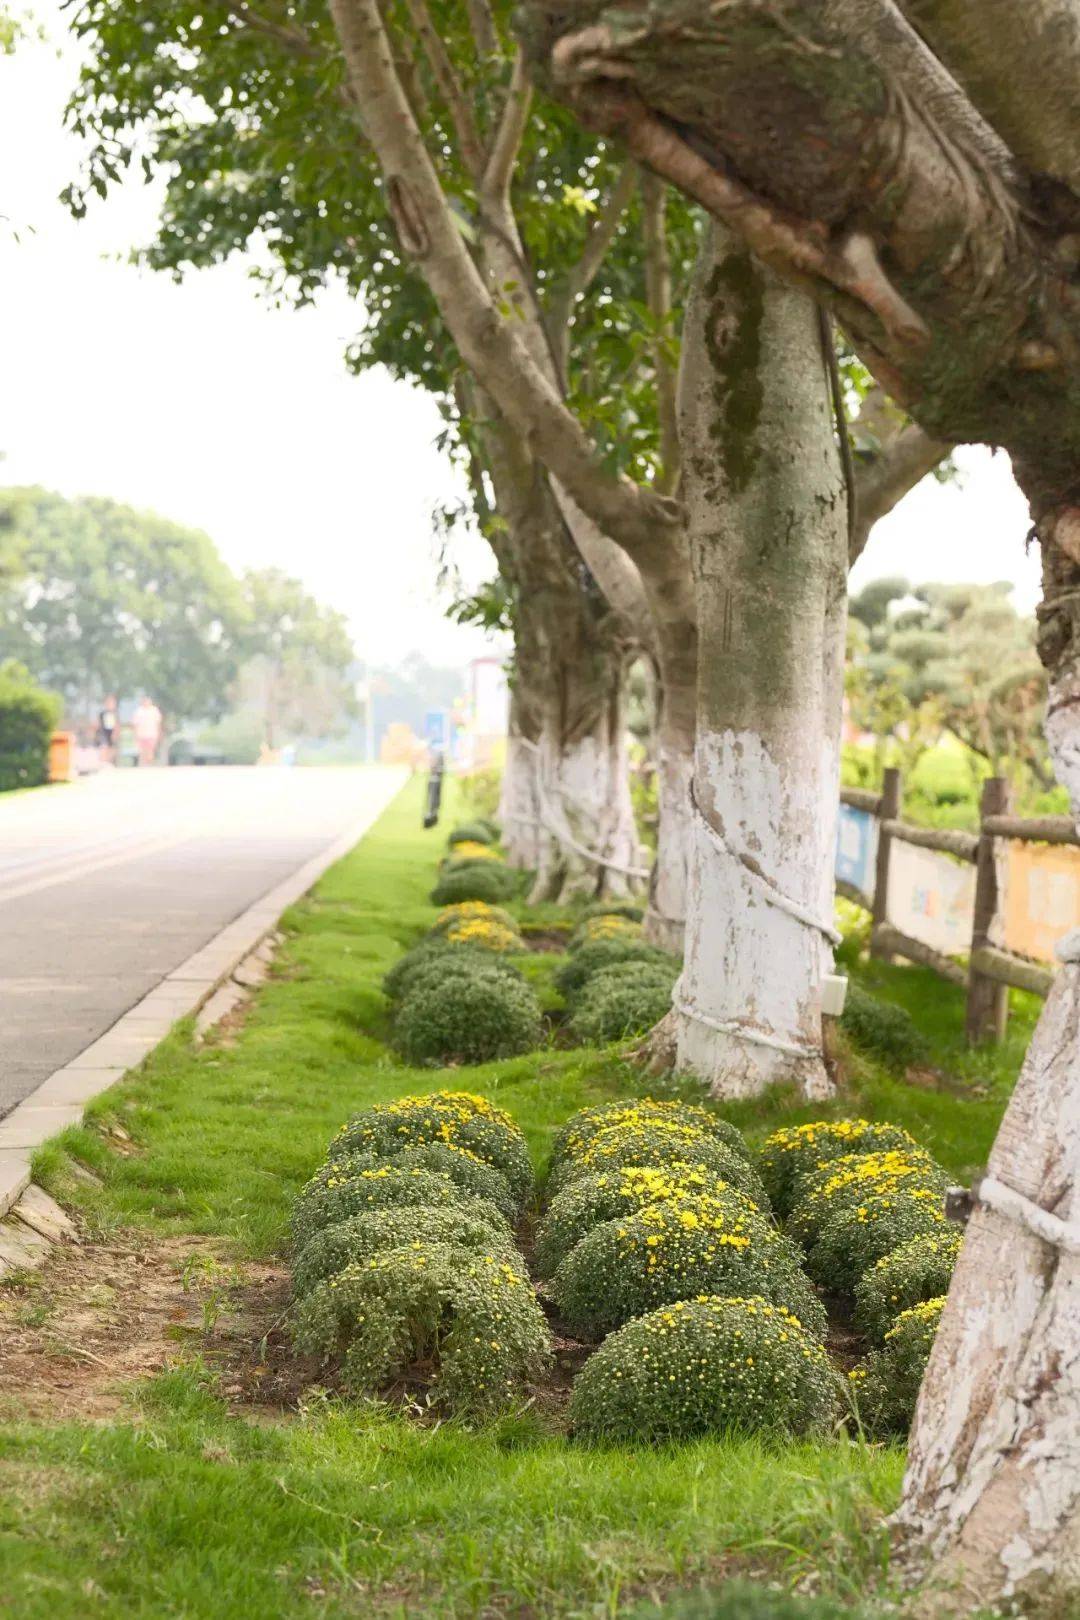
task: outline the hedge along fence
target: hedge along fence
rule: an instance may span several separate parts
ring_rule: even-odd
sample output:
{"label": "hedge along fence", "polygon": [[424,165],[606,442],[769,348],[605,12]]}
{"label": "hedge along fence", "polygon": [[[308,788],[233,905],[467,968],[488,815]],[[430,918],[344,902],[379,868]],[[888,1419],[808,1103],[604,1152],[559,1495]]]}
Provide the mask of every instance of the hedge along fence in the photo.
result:
{"label": "hedge along fence", "polygon": [[24,667],[11,661],[0,663],[0,791],[41,785],[48,779],[50,738],[59,717],[60,704],[58,699],[35,684]]}
{"label": "hedge along fence", "polygon": [[1080,837],[1070,816],[1023,818],[1009,814],[1007,784],[992,776],[983,784],[980,833],[914,826],[900,818],[901,778],[897,769],[888,769],[881,794],[850,788],[841,789],[841,823],[836,868],[838,893],[872,912],[871,953],[884,961],[899,956],[926,966],[967,991],[967,1036],[970,1043],[1002,1039],[1006,1030],[1008,985],[1046,997],[1053,982],[1054,945],[1060,937],[1080,924]]}

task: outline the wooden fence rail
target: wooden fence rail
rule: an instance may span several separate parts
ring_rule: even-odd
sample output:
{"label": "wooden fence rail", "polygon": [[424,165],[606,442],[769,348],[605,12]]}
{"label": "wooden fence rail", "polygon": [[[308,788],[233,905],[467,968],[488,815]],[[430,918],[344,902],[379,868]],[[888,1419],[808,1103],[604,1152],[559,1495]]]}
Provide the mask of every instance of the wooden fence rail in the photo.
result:
{"label": "wooden fence rail", "polygon": [[[991,934],[1000,908],[995,841],[1003,839],[1080,847],[1076,826],[1068,816],[1017,817],[1008,813],[1008,790],[1003,778],[990,778],[983,784],[979,833],[916,826],[901,819],[901,774],[893,768],[885,771],[882,792],[843,787],[841,803],[872,817],[877,823],[878,841],[873,896],[838,878],[837,892],[871,910],[871,954],[885,961],[899,956],[925,966],[967,990],[966,1032],[970,1044],[1002,1040],[1006,1029],[1008,1005],[1007,990],[1011,986],[1046,997],[1053,982],[1053,970],[991,943]],[[967,966],[892,925],[887,910],[891,852],[896,841],[943,853],[975,866],[975,892],[971,940]]]}

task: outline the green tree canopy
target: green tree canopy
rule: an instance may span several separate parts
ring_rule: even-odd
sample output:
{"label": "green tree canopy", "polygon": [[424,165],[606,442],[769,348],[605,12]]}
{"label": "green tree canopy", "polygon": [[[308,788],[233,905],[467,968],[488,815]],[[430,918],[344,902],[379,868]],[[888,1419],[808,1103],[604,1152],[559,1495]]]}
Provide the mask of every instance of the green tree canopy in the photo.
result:
{"label": "green tree canopy", "polygon": [[262,716],[264,739],[270,747],[276,746],[285,735],[326,736],[355,706],[349,671],[356,657],[343,614],[316,601],[297,580],[275,569],[248,571],[239,583],[246,617],[237,645],[246,662],[241,674],[241,694]]}

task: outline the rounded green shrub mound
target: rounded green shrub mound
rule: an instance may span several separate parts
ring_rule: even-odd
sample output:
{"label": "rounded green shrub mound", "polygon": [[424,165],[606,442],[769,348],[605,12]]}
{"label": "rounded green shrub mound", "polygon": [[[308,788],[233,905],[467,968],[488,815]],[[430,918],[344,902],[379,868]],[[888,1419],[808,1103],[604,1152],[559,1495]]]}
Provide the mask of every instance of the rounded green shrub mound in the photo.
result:
{"label": "rounded green shrub mound", "polygon": [[825,1352],[794,1316],[763,1297],[711,1297],[677,1302],[653,1311],[614,1332],[585,1364],[575,1383],[569,1417],[575,1432],[594,1439],[651,1442],[733,1430],[804,1432],[826,1427],[836,1408],[836,1384]]}
{"label": "rounded green shrub mound", "polygon": [[377,1104],[356,1115],[342,1127],[333,1140],[330,1153],[335,1157],[369,1152],[382,1157],[407,1149],[435,1144],[463,1151],[502,1173],[519,1205],[526,1204],[533,1192],[533,1172],[525,1137],[510,1115],[481,1094],[457,1090],[442,1090],[430,1093],[407,1095],[386,1104]]}
{"label": "rounded green shrub mound", "polygon": [[[379,1163],[370,1159],[362,1162],[343,1157],[330,1160],[322,1166],[300,1192],[293,1207],[292,1224],[296,1247],[304,1245],[315,1232],[368,1211],[407,1206],[460,1206],[467,1193],[478,1196],[445,1174],[428,1166],[398,1161]],[[500,1207],[491,1201],[489,1206],[493,1219],[500,1216]]]}
{"label": "rounded green shrub mound", "polygon": [[429,932],[429,938],[445,936],[448,930],[464,922],[478,919],[489,920],[515,932],[519,931],[519,924],[512,914],[502,907],[490,905],[484,902],[468,901],[446,906],[441,910]]}
{"label": "rounded green shrub mound", "polygon": [[602,940],[614,939],[635,941],[642,939],[642,928],[640,924],[625,916],[606,914],[601,916],[588,918],[582,921],[570,937],[568,948],[572,953],[587,944]]}
{"label": "rounded green shrub mound", "polygon": [[636,922],[641,922],[644,917],[644,909],[639,905],[631,901],[612,900],[590,902],[583,910],[581,915],[584,920],[597,917],[618,916]]}
{"label": "rounded green shrub mound", "polygon": [[[695,1127],[662,1120],[618,1123],[601,1130],[575,1157],[565,1157],[552,1167],[547,1186],[548,1195],[552,1199],[582,1176],[636,1166],[651,1167],[688,1163],[702,1170],[712,1169],[724,1179],[735,1179],[731,1169],[733,1151],[726,1142],[703,1133]],[[768,1204],[757,1176],[750,1173],[741,1178],[751,1196],[767,1210]]]}
{"label": "rounded green shrub mound", "polygon": [[555,987],[569,1000],[573,1000],[592,976],[601,969],[625,962],[651,963],[670,970],[673,982],[679,971],[678,960],[668,953],[635,939],[610,938],[597,940],[581,945],[555,974]]}
{"label": "rounded green shrub mound", "polygon": [[314,1232],[299,1250],[293,1264],[293,1292],[298,1299],[308,1294],[317,1284],[353,1264],[361,1264],[379,1252],[413,1243],[453,1243],[472,1252],[490,1253],[510,1262],[519,1257],[503,1218],[495,1216],[485,1202],[464,1197],[457,1204],[395,1206],[363,1213]]}
{"label": "rounded green shrub mound", "polygon": [[899,1315],[913,1306],[946,1295],[962,1244],[962,1234],[957,1227],[948,1224],[941,1231],[916,1237],[885,1255],[863,1273],[855,1288],[855,1321],[867,1335],[879,1341],[883,1339]]}
{"label": "rounded green shrub mound", "polygon": [[944,1170],[923,1150],[889,1150],[875,1153],[845,1155],[805,1175],[799,1182],[796,1199],[785,1229],[794,1240],[804,1245],[812,1244],[827,1222],[840,1212],[859,1208],[868,1198],[926,1190],[943,1194],[949,1179]]}
{"label": "rounded green shrub mound", "polygon": [[401,1000],[421,978],[435,983],[443,976],[449,977],[472,971],[490,972],[521,981],[520,970],[502,956],[487,950],[450,941],[440,935],[422,941],[399,958],[385,975],[383,982],[384,993],[392,1000]]}
{"label": "rounded green shrub mound", "polygon": [[748,1208],[761,1212],[740,1176],[756,1182],[755,1174],[747,1163],[731,1152],[727,1174],[678,1162],[659,1168],[634,1166],[605,1173],[587,1174],[571,1184],[551,1202],[536,1234],[535,1261],[539,1276],[549,1276],[588,1232],[606,1221],[622,1218],[656,1202],[680,1201],[702,1195],[719,1196],[726,1192],[746,1196]]}
{"label": "rounded green shrub mound", "polygon": [[867,1198],[858,1208],[841,1210],[824,1224],[806,1256],[806,1270],[817,1283],[833,1292],[851,1294],[865,1271],[885,1255],[916,1237],[943,1232],[947,1225],[942,1196],[939,1191],[915,1189],[909,1192],[887,1193]]}
{"label": "rounded green shrub mound", "polygon": [[[625,964],[623,968],[606,969],[588,981],[576,1002],[569,1024],[570,1031],[583,1045],[600,1045],[643,1033],[659,1022],[671,1008],[671,982],[644,964]],[[634,972],[635,967],[644,969],[644,977]]]}
{"label": "rounded green shrub mound", "polygon": [[516,891],[518,879],[514,871],[500,862],[488,861],[454,864],[442,872],[430,896],[431,903],[437,906],[444,906],[464,901],[482,900],[494,905],[510,899]]}
{"label": "rounded green shrub mound", "polygon": [[447,840],[448,848],[453,849],[455,845],[472,842],[491,845],[495,842],[495,836],[489,824],[483,821],[478,820],[459,824],[450,831]]}
{"label": "rounded green shrub mound", "polygon": [[553,1163],[566,1158],[577,1158],[599,1133],[613,1126],[624,1124],[633,1125],[658,1122],[692,1128],[717,1139],[749,1161],[752,1154],[740,1131],[732,1124],[701,1105],[647,1098],[614,1101],[581,1109],[567,1120],[555,1137],[552,1150]]}
{"label": "rounded green shrub mound", "polygon": [[787,1216],[795,1199],[801,1177],[834,1158],[853,1153],[868,1153],[893,1149],[918,1149],[918,1143],[903,1127],[859,1119],[818,1120],[797,1126],[784,1127],[771,1134],[764,1143],[758,1159],[758,1166],[773,1205],[780,1215]]}
{"label": "rounded green shrub mound", "polygon": [[853,1369],[849,1377],[860,1420],[869,1432],[876,1435],[905,1434],[910,1426],[919,1390],[945,1303],[945,1297],[937,1297],[920,1303],[902,1312],[886,1335],[880,1349],[874,1351]]}
{"label": "rounded green shrub mound", "polygon": [[854,984],[849,985],[840,1025],[858,1048],[893,1068],[903,1070],[914,1064],[926,1063],[929,1053],[928,1042],[905,1009],[873,997]]}
{"label": "rounded green shrub mound", "polygon": [[393,1043],[406,1062],[418,1066],[440,1067],[454,1063],[478,1064],[522,1054],[539,1046],[543,1033],[540,1006],[530,986],[503,978],[470,975],[421,990],[415,987],[402,1005],[394,1024]]}
{"label": "rounded green shrub mound", "polygon": [[362,1265],[353,1265],[317,1284],[298,1306],[295,1319],[296,1346],[305,1354],[319,1354],[340,1363],[342,1384],[354,1393],[378,1393],[394,1379],[416,1371],[418,1363],[437,1363],[428,1394],[432,1402],[462,1414],[485,1415],[524,1399],[528,1381],[543,1372],[550,1357],[550,1335],[523,1262],[506,1261],[493,1250],[486,1255],[453,1243],[419,1242],[377,1253]]}
{"label": "rounded green shrub mound", "polygon": [[661,1305],[706,1294],[759,1295],[797,1315],[809,1332],[824,1334],[826,1315],[800,1268],[797,1250],[733,1189],[678,1201],[656,1202],[627,1217],[604,1222],[584,1235],[555,1271],[552,1286],[553,1297],[572,1330],[585,1337],[597,1337]]}

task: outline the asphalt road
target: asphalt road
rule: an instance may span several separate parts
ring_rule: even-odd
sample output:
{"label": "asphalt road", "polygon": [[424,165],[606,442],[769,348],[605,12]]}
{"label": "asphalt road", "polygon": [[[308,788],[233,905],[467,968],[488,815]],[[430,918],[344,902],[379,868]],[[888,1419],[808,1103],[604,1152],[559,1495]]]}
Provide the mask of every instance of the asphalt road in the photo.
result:
{"label": "asphalt road", "polygon": [[164,977],[270,889],[394,797],[402,774],[377,768],[232,768],[113,770],[69,785],[0,797],[0,1118],[55,1070],[79,1054]]}

